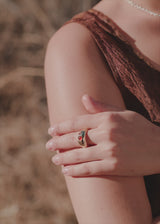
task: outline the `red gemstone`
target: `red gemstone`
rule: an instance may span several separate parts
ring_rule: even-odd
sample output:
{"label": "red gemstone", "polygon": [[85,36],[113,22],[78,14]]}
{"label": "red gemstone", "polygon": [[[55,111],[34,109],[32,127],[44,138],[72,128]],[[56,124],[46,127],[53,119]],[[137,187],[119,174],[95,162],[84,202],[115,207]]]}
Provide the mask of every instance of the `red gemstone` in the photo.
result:
{"label": "red gemstone", "polygon": [[79,136],[78,139],[81,140],[82,140],[82,136]]}

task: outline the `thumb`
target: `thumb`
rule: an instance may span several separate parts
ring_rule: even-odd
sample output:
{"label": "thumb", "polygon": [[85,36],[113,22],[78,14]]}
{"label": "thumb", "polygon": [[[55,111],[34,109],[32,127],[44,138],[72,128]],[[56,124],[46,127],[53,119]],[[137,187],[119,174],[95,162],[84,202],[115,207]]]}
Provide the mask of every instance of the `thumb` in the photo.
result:
{"label": "thumb", "polygon": [[82,101],[82,102],[86,110],[91,113],[95,113],[109,111],[118,111],[123,110],[122,108],[115,106],[107,104],[101,102],[96,100],[92,97],[87,94],[85,94],[84,96],[83,94]]}

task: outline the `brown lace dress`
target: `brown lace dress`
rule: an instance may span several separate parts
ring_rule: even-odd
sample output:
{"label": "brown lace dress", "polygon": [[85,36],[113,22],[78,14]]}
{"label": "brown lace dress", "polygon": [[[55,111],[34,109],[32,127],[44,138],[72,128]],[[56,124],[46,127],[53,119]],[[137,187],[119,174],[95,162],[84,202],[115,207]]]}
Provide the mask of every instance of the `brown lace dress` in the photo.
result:
{"label": "brown lace dress", "polygon": [[[130,110],[135,111],[143,115],[147,119],[156,125],[160,127],[160,66],[154,62],[146,56],[137,48],[135,44],[135,40],[124,31],[110,18],[106,15],[96,9],[92,8],[88,10],[75,15],[69,20],[62,25],[65,25],[71,22],[77,22],[83,25],[89,29],[94,40],[99,48],[106,63],[111,69],[111,73],[114,79],[116,84],[120,90],[127,109]],[[160,173],[155,175],[145,176],[144,178],[149,199],[151,204],[153,217],[160,215]]]}

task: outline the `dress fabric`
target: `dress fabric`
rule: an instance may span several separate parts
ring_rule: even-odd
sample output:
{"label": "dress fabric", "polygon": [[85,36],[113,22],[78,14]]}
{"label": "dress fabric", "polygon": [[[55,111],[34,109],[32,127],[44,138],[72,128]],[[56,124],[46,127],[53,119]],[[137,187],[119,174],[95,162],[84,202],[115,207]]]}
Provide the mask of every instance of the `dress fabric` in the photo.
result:
{"label": "dress fabric", "polygon": [[[63,26],[67,24],[72,22],[76,22],[85,26],[90,31],[91,35],[100,51],[105,61],[107,66],[109,66],[113,78],[122,95],[125,105],[128,110],[136,111],[142,115],[147,119],[156,125],[160,127],[160,66],[154,62],[146,56],[137,48],[135,44],[135,40],[130,36],[123,30],[110,18],[106,15],[96,9],[92,8],[90,9],[79,13],[75,15],[69,20],[64,23]],[[160,174],[154,174],[156,175],[145,176],[144,178],[148,195],[149,200],[151,205],[153,217],[160,215]]]}

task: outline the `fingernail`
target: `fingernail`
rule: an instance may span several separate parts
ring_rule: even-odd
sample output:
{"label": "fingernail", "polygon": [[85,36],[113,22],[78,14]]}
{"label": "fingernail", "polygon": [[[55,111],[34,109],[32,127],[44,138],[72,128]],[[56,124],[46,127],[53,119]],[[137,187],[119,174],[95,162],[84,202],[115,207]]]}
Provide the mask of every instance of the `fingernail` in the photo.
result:
{"label": "fingernail", "polygon": [[62,173],[68,175],[69,175],[69,171],[71,170],[71,167],[63,167],[62,169]]}
{"label": "fingernail", "polygon": [[97,102],[93,97],[87,94],[84,94],[83,96],[83,100],[88,100],[89,99],[93,101],[93,102]]}
{"label": "fingernail", "polygon": [[48,149],[48,150],[52,148],[53,146],[53,142],[51,141],[49,142],[47,142],[46,145],[46,149]]}
{"label": "fingernail", "polygon": [[83,100],[88,100],[86,99],[90,96],[88,94],[84,94],[83,96]]}
{"label": "fingernail", "polygon": [[52,157],[52,162],[56,164],[57,166],[59,164],[60,160],[59,156],[55,155],[57,156]]}
{"label": "fingernail", "polygon": [[48,130],[48,134],[51,135],[55,134],[55,127],[50,127]]}

